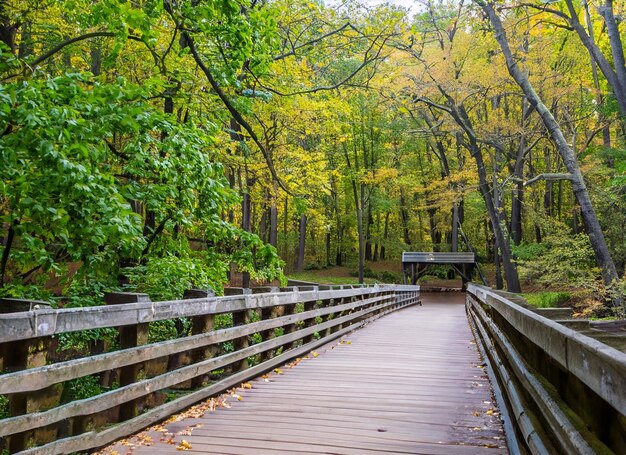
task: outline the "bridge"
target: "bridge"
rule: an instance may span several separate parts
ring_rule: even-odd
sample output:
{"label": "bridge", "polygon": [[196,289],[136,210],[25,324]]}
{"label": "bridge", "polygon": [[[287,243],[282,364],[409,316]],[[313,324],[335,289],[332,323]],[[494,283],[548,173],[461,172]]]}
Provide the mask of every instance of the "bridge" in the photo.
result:
{"label": "bridge", "polygon": [[[58,454],[99,450],[103,453],[179,453],[243,454],[318,453],[347,454],[379,453],[428,454],[575,453],[626,453],[626,323],[574,319],[567,309],[532,309],[522,298],[470,282],[465,293],[420,294],[419,287],[406,285],[348,286],[304,286],[285,288],[227,289],[228,296],[215,297],[202,290],[189,291],[183,301],[151,302],[146,295],[122,293],[107,295],[108,306],[54,310],[39,302],[12,301],[0,318],[0,395],[7,404],[0,426],[0,444],[5,453]],[[176,335],[165,340],[148,339],[148,327],[170,321]],[[84,349],[59,356],[57,347],[67,335],[84,340]]]}
{"label": "bridge", "polygon": [[[471,252],[402,252],[402,267],[404,284],[410,276],[410,284],[416,285],[419,279],[427,272],[429,267],[435,265],[444,265],[449,266],[462,278],[462,289],[465,290],[467,283],[472,281],[472,277],[474,269],[479,267],[476,261],[475,253]],[[482,281],[486,284],[485,279],[478,268]]]}

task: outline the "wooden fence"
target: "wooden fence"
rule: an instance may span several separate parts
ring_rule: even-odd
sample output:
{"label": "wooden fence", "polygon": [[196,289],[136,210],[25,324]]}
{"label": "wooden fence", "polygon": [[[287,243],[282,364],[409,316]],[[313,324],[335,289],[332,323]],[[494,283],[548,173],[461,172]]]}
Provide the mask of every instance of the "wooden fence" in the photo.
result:
{"label": "wooden fence", "polygon": [[516,295],[492,290],[483,286],[469,284],[467,294],[467,311],[487,362],[500,408],[505,416],[505,428],[511,453],[550,454],[554,453],[573,454],[626,454],[626,322],[595,322],[583,319],[573,319],[571,310],[554,308],[538,309],[527,304],[524,299]]}
{"label": "wooden fence", "polygon": [[[384,314],[419,302],[419,286],[328,287],[261,289],[262,293],[251,294],[249,289],[229,289],[230,296],[213,297],[203,291],[191,291],[185,300],[152,303],[146,295],[124,293],[108,295],[106,306],[65,309],[51,309],[35,303],[28,304],[28,311],[0,314],[0,397],[4,402],[5,417],[0,422],[0,452],[32,454],[63,454],[97,448],[133,433],[193,404],[237,385],[347,333]],[[59,356],[58,339],[68,335],[86,337],[88,349],[64,358]],[[174,321],[179,337],[159,342],[149,342],[150,326],[161,321]],[[96,384],[99,393],[88,397],[68,399],[68,388]],[[101,341],[95,329],[114,331],[114,343]]]}

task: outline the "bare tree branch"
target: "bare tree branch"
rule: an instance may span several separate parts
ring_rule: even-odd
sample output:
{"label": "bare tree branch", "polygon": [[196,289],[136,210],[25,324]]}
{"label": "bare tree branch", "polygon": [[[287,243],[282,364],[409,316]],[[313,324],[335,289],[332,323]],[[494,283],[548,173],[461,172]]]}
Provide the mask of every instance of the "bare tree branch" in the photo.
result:
{"label": "bare tree branch", "polygon": [[275,61],[279,60],[295,55],[297,50],[310,46],[320,42],[329,37],[339,33],[347,29],[351,29],[360,34],[359,30],[354,27],[350,22],[346,22],[343,26],[326,33],[318,37],[306,42],[299,45],[291,44],[292,50],[276,56],[272,58]]}
{"label": "bare tree branch", "polygon": [[568,173],[543,173],[545,174],[540,174],[523,183],[524,186],[528,186],[539,181],[544,180],[573,180],[574,176]]}
{"label": "bare tree branch", "polygon": [[335,84],[315,87],[299,91],[286,93],[265,85],[261,81],[251,70],[250,73],[261,88],[280,96],[292,96],[315,93],[321,91],[327,91],[336,89],[346,84],[365,68],[372,63],[380,59],[380,56],[387,42],[393,35],[386,36],[380,44],[375,54],[370,57],[369,54],[375,46],[377,42],[382,36],[380,33],[372,42],[366,52],[363,61],[356,69],[343,79]]}
{"label": "bare tree branch", "polygon": [[[93,38],[98,37],[115,37],[116,33],[113,32],[101,31],[87,33],[73,38],[71,38],[66,40],[51,49],[37,58],[29,64],[33,67],[35,67],[41,63],[60,51],[64,48],[74,43]],[[127,39],[142,42],[144,41],[140,37],[133,35],[129,35]]]}
{"label": "bare tree branch", "polygon": [[275,169],[271,155],[262,143],[250,125],[236,108],[217,82],[197,51],[194,40],[189,33],[185,31],[182,34],[187,44],[196,63],[205,75],[215,93],[216,93],[233,118],[247,133],[260,150],[264,157],[269,170],[272,177],[284,191],[291,195],[291,191],[289,190],[278,176]]}

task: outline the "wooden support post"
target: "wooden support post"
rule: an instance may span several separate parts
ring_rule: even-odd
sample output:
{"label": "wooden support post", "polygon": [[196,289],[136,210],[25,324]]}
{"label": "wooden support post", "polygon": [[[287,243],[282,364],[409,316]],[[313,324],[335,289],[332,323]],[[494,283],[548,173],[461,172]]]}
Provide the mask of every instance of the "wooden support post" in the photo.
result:
{"label": "wooden support post", "polygon": [[[260,320],[268,320],[279,316],[278,313],[278,309],[274,307],[264,308],[257,310]],[[252,288],[252,293],[256,294],[263,293],[275,293],[280,291],[279,287],[269,286]],[[275,329],[270,329],[259,332],[262,341],[266,341],[275,337]],[[260,362],[263,362],[272,358],[274,354],[274,350],[266,350],[260,354]]]}
{"label": "wooden support post", "polygon": [[[248,323],[250,319],[250,313],[249,309],[244,311],[232,312],[233,321],[233,325],[236,326],[244,325]],[[238,351],[248,347],[249,345],[249,340],[247,335],[233,340],[234,351]],[[251,293],[250,288],[224,288],[225,295],[247,295]],[[246,358],[232,365],[232,372],[235,373],[248,369],[248,360]]]}
{"label": "wooden support post", "polygon": [[[39,367],[46,365],[50,338],[44,337],[4,343],[0,348],[2,358],[1,367],[4,372],[14,372]],[[9,413],[12,417],[46,410],[59,405],[62,389],[62,384],[55,384],[34,392],[12,394],[8,396]],[[25,449],[30,443],[43,444],[55,440],[57,436],[58,426],[54,425],[50,428],[39,428],[22,433],[12,435],[8,437],[7,446],[9,453],[15,453]],[[51,306],[46,302],[24,300],[20,299],[3,299],[0,303],[0,311],[4,313],[23,312],[35,312],[42,309],[47,309]]]}
{"label": "wooden support post", "polygon": [[[304,302],[304,310],[305,312],[314,310],[317,303],[317,301],[312,301],[308,302]],[[306,320],[305,321],[304,328],[307,328],[311,326],[315,325],[315,318],[311,318]],[[305,344],[311,342],[314,338],[314,334],[312,334],[307,336],[303,339],[303,343]]]}
{"label": "wooden support post", "polygon": [[[194,316],[192,319],[191,335],[196,335],[208,332],[214,330],[214,314]],[[214,344],[194,351],[191,356],[192,363],[197,363],[215,356],[217,352],[217,348]],[[191,299],[210,298],[215,297],[215,292],[211,289],[193,289],[185,291],[183,299]],[[195,388],[203,387],[204,382],[208,380],[208,375],[195,377],[191,382],[190,387]]]}
{"label": "wooden support post", "polygon": [[[121,349],[129,348],[147,344],[149,327],[147,323],[126,326],[119,327],[119,340]],[[114,292],[105,294],[105,303],[108,305],[147,302],[151,301],[147,294],[118,292]],[[119,379],[120,387],[131,384],[142,378],[145,373],[143,362],[119,368]],[[142,406],[145,401],[145,397],[139,399],[133,400],[120,406],[120,420],[122,421],[130,419],[138,415]]]}

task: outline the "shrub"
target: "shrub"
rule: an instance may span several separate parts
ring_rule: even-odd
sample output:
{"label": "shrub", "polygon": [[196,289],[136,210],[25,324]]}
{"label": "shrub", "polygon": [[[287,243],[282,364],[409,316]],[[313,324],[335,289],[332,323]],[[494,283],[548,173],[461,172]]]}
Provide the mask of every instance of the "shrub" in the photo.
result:
{"label": "shrub", "polygon": [[567,292],[541,292],[543,293],[523,294],[523,295],[527,302],[532,305],[539,308],[552,308],[557,307],[571,299],[571,294]]}

